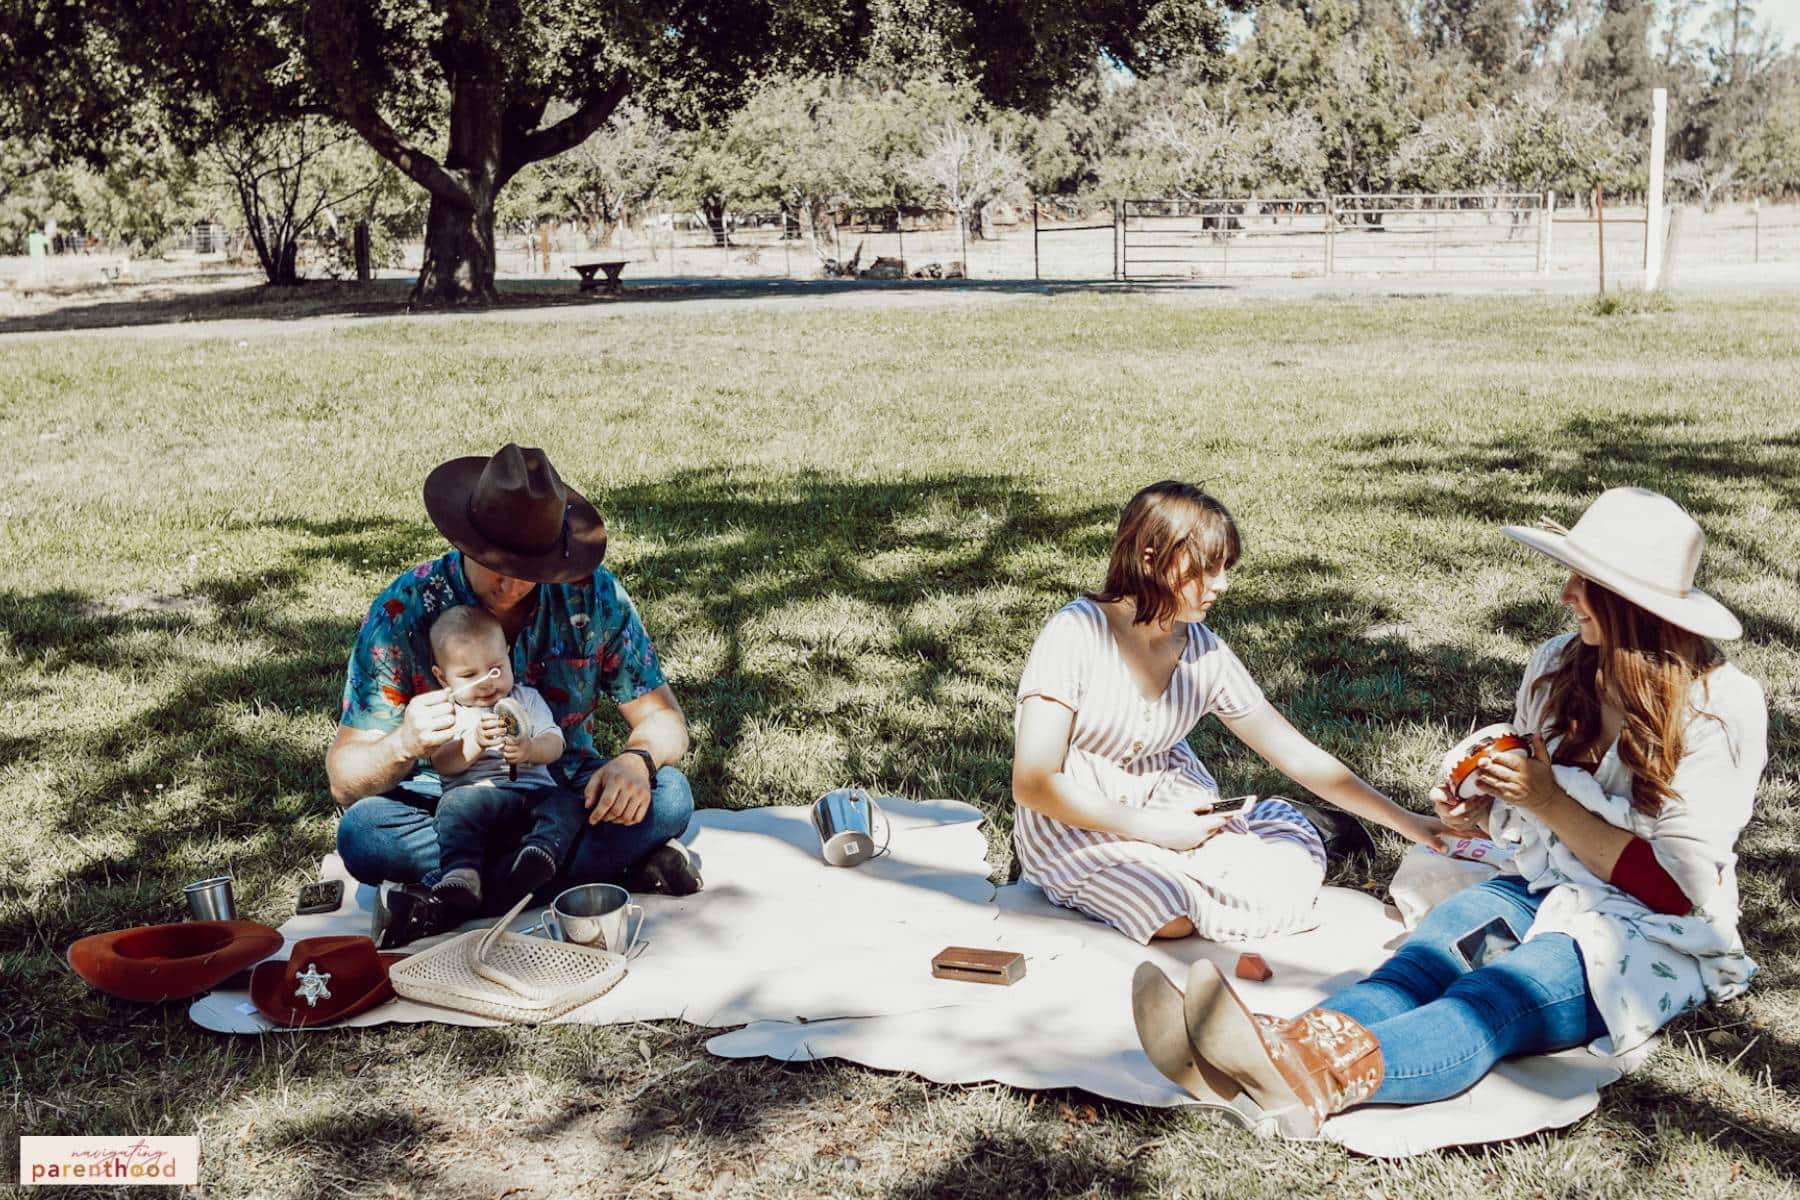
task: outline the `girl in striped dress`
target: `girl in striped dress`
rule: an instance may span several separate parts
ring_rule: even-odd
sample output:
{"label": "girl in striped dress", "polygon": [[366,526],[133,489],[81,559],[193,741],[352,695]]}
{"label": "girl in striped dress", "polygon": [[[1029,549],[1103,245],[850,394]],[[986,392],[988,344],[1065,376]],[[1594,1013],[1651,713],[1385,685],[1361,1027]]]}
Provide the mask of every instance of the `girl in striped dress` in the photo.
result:
{"label": "girl in striped dress", "polygon": [[1138,942],[1196,934],[1223,942],[1309,929],[1326,862],[1320,834],[1293,804],[1270,797],[1236,813],[1213,813],[1219,786],[1184,739],[1205,715],[1216,714],[1233,734],[1300,785],[1341,808],[1433,846],[1445,827],[1434,818],[1401,809],[1297,731],[1268,701],[1238,658],[1203,622],[1227,585],[1241,548],[1238,532],[1225,506],[1193,485],[1170,481],[1154,484],[1135,495],[1122,514],[1103,590],[1070,603],[1051,617],[1033,647],[1016,697],[1013,789],[1018,808],[1013,836],[1023,878],[1041,887],[1053,901],[1105,921]]}

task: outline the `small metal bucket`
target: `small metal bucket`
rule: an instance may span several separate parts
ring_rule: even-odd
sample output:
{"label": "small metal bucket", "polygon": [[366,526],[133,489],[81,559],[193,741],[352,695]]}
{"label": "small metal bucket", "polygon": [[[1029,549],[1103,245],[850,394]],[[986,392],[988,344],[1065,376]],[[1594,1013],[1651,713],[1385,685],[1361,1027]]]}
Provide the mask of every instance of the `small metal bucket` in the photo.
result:
{"label": "small metal bucket", "polygon": [[860,788],[845,788],[826,793],[812,807],[811,818],[820,841],[822,855],[829,865],[840,867],[856,866],[878,854],[874,838],[876,806],[865,790]]}
{"label": "small metal bucket", "polygon": [[232,877],[220,876],[187,884],[183,889],[192,919],[203,921],[227,921],[236,919]]}

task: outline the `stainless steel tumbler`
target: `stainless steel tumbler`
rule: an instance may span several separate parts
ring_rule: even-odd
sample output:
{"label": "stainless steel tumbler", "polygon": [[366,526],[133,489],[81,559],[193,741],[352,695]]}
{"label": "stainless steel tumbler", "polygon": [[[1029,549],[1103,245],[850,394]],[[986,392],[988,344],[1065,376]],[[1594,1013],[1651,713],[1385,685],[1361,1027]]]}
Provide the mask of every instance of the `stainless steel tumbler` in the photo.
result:
{"label": "stainless steel tumbler", "polygon": [[233,890],[233,882],[231,876],[220,876],[190,883],[183,888],[193,920],[236,920]]}

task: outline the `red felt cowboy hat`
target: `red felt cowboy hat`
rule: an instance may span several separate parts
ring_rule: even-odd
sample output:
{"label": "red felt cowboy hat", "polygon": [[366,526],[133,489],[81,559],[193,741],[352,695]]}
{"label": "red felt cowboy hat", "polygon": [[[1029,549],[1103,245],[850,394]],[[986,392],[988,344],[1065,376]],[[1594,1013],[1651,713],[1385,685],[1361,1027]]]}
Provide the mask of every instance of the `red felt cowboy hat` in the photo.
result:
{"label": "red felt cowboy hat", "polygon": [[469,456],[442,463],[427,476],[423,491],[426,510],[442,535],[470,558],[502,575],[542,583],[571,583],[587,578],[604,557],[607,539],[604,521],[591,503],[564,483],[542,450],[508,443],[491,457]]}
{"label": "red felt cowboy hat", "polygon": [[79,976],[96,988],[123,999],[151,1003],[191,997],[214,988],[229,977],[278,950],[284,938],[275,930],[257,922],[235,921],[200,921],[129,929],[81,938],[69,947],[66,958]]}
{"label": "red felt cowboy hat", "polygon": [[295,943],[287,961],[264,961],[252,973],[249,991],[252,1002],[264,1016],[280,1025],[307,1026],[323,1024],[353,1016],[395,996],[387,969],[407,956],[379,953],[368,936],[344,935],[304,939]]}

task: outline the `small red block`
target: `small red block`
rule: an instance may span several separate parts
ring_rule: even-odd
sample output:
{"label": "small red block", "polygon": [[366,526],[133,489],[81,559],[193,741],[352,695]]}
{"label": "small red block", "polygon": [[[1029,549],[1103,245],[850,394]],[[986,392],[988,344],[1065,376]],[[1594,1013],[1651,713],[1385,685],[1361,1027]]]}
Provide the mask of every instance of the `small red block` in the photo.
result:
{"label": "small red block", "polygon": [[1239,978],[1258,982],[1265,981],[1272,977],[1273,971],[1261,956],[1253,953],[1243,953],[1238,958],[1234,973]]}

